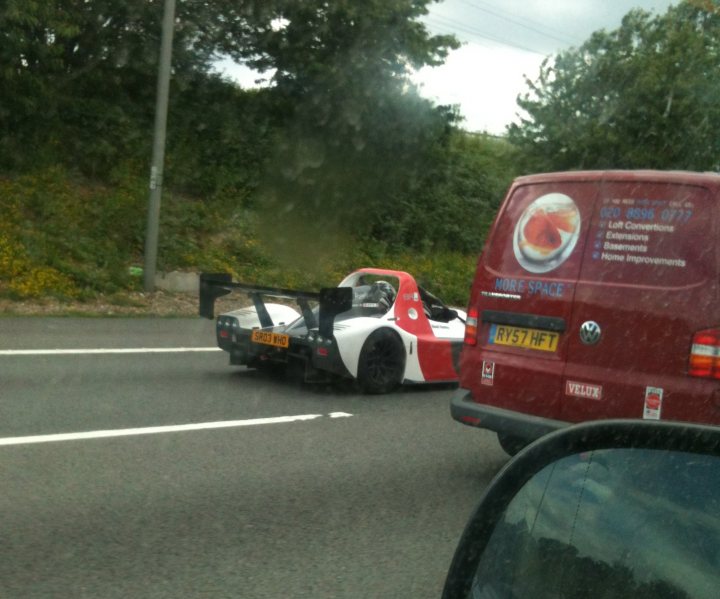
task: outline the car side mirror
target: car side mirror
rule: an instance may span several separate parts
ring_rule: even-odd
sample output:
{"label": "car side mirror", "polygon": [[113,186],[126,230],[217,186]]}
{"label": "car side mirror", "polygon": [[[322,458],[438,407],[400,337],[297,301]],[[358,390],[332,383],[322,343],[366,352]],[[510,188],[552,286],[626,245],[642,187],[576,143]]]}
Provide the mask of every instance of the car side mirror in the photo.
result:
{"label": "car side mirror", "polygon": [[442,596],[446,599],[506,598],[565,599],[603,597],[715,598],[720,588],[720,428],[662,422],[628,421],[602,421],[573,426],[544,437],[518,454],[494,479],[466,527],[450,567]]}
{"label": "car side mirror", "polygon": [[445,317],[447,322],[449,322],[459,317],[459,315],[457,311],[453,309],[449,308],[445,308]]}
{"label": "car side mirror", "polygon": [[432,320],[439,322],[447,323],[459,317],[459,315],[457,311],[446,306],[438,304],[429,304],[428,309],[429,313],[428,317]]}

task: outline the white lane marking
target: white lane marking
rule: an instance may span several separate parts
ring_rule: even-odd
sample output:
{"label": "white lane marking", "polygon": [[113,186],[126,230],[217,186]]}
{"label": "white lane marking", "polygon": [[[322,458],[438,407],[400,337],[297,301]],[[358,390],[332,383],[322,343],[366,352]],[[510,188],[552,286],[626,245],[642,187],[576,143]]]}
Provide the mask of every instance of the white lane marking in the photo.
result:
{"label": "white lane marking", "polygon": [[[5,446],[94,439],[179,432],[252,426],[314,420],[324,418],[323,414],[306,414],[301,415],[240,420],[211,422],[138,428],[106,430],[83,432],[0,438],[0,446]],[[344,417],[349,417],[353,414],[344,414]]]}
{"label": "white lane marking", "polygon": [[85,349],[81,348],[75,349],[36,349],[14,350],[0,350],[0,356],[20,356],[43,355],[72,355],[95,354],[126,354],[149,353],[169,353],[192,352],[206,352],[223,351],[218,347],[161,347],[157,348],[103,348]]}
{"label": "white lane marking", "polygon": [[350,417],[353,415],[348,413],[342,412],[332,412],[334,413],[330,413],[327,415],[331,418],[345,418]]}

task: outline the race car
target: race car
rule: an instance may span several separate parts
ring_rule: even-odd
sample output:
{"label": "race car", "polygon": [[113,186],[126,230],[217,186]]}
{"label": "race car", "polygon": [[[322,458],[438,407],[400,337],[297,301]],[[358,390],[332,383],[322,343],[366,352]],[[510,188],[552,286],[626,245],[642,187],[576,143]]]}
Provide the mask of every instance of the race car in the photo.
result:
{"label": "race car", "polygon": [[[200,316],[213,319],[215,299],[234,291],[245,292],[252,301],[252,305],[222,314],[216,320],[216,335],[218,346],[229,354],[230,364],[257,367],[266,364],[296,362],[302,366],[306,381],[317,380],[319,375],[356,379],[362,391],[372,394],[387,393],[403,383],[457,382],[460,349],[464,338],[466,313],[462,310],[450,308],[435,296],[418,285],[413,277],[406,272],[374,268],[363,268],[352,273],[342,280],[337,288],[323,288],[319,293],[264,287],[233,282],[230,275],[203,273],[200,278]],[[265,302],[268,297],[285,302]]]}

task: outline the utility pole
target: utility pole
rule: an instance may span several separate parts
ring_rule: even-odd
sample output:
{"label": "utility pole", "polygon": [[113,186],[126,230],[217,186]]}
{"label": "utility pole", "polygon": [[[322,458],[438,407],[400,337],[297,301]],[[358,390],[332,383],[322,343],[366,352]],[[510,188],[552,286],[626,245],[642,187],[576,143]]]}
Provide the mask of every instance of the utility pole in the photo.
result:
{"label": "utility pole", "polygon": [[175,0],[165,0],[162,28],[162,37],[158,70],[157,90],[152,159],[149,185],[150,189],[144,258],[144,290],[148,292],[154,290],[157,259],[160,209],[163,180],[164,159],[172,52],[172,43],[174,30],[175,10]]}

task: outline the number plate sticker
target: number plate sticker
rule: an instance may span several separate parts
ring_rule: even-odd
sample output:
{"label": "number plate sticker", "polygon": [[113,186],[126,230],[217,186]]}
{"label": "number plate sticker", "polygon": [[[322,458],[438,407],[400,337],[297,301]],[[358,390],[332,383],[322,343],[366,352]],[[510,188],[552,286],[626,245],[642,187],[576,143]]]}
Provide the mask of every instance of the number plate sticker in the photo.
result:
{"label": "number plate sticker", "polygon": [[492,324],[490,330],[488,343],[493,344],[552,352],[556,351],[560,336],[560,333],[535,329],[494,324]]}
{"label": "number plate sticker", "polygon": [[251,336],[251,342],[268,345],[276,347],[287,348],[289,347],[289,336],[285,334],[275,333],[271,331],[253,330]]}

